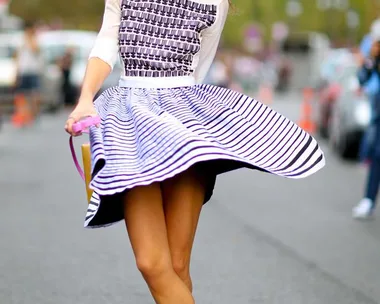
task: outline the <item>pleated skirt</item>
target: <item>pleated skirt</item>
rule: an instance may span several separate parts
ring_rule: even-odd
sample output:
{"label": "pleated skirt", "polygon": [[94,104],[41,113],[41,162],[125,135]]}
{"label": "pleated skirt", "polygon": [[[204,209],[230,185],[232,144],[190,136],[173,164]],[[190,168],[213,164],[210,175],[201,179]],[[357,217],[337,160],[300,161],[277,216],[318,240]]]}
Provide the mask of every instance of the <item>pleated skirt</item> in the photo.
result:
{"label": "pleated skirt", "polygon": [[210,85],[193,85],[174,87],[159,88],[118,86],[106,90],[94,103],[102,122],[100,128],[92,127],[90,131],[90,139],[92,155],[92,179],[90,187],[94,192],[86,214],[85,228],[95,228],[109,226],[123,219],[123,195],[132,188],[166,180],[179,174],[196,165],[208,175],[205,203],[211,198],[217,175],[243,167],[258,170],[283,177],[295,179],[305,178],[321,169],[325,164],[324,154],[314,138],[284,116],[258,101],[235,91]]}

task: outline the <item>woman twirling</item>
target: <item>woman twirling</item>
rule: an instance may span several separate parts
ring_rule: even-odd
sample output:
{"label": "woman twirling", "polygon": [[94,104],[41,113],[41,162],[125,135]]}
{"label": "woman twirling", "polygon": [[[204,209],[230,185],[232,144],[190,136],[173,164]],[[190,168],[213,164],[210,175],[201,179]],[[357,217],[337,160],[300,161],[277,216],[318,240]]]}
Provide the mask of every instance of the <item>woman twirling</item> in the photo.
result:
{"label": "woman twirling", "polygon": [[[213,60],[229,8],[228,0],[107,0],[102,27],[90,57],[78,104],[67,120],[66,130],[73,135],[72,124],[87,115],[100,115],[102,122],[100,128],[92,127],[90,135],[93,169],[93,177],[90,185],[94,192],[85,221],[85,228],[104,227],[124,219],[136,259],[137,265],[147,283],[156,303],[194,303],[190,273],[190,257],[199,217],[202,207],[211,197],[217,175],[235,169],[246,167],[290,178],[303,178],[324,167],[324,156],[317,143],[312,137],[286,118],[257,101],[232,90],[201,84]],[[108,89],[93,103],[94,96],[119,57],[123,60],[124,70],[118,86]]]}

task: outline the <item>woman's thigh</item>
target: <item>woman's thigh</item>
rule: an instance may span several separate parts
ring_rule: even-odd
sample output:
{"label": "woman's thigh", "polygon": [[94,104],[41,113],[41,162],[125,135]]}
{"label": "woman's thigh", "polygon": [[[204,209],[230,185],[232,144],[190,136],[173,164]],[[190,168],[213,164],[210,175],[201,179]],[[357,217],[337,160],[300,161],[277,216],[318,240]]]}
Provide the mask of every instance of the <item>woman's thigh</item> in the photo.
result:
{"label": "woman's thigh", "polygon": [[137,265],[140,270],[166,267],[171,264],[170,257],[165,219],[161,191],[160,185],[156,183],[146,186],[137,187],[132,189],[126,194],[124,204],[124,215],[127,229],[131,243],[136,259]]}
{"label": "woman's thigh", "polygon": [[164,208],[167,231],[168,238],[171,255],[174,268],[188,268],[189,266],[191,253],[198,223],[201,210],[204,202],[205,194],[205,181],[197,169],[192,168],[168,180],[163,182],[161,186],[164,203]]}

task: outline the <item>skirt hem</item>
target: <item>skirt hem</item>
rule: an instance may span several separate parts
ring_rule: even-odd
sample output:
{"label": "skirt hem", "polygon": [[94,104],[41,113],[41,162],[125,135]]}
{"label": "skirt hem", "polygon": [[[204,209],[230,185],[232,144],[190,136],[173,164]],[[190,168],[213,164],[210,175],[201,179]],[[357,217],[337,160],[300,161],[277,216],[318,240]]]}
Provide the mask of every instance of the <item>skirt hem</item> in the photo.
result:
{"label": "skirt hem", "polygon": [[[148,180],[139,182],[132,185],[124,185],[112,190],[101,190],[93,186],[90,187],[98,196],[111,196],[119,194],[136,187],[149,185],[153,183],[162,182],[179,174],[186,171],[193,166],[200,163],[205,163],[215,161],[230,161],[231,165],[223,168],[214,168],[215,172],[209,173],[215,176],[238,169],[243,168],[258,170],[282,177],[293,179],[298,179],[305,178],[317,172],[325,166],[325,159],[324,157],[311,168],[310,168],[300,175],[281,175],[265,170],[246,161],[242,161],[235,157],[225,155],[216,157],[215,155],[209,155],[207,156],[195,158],[165,175]],[[86,220],[84,227],[89,229],[104,228],[114,225],[123,220],[119,219],[108,223],[91,225],[91,223],[97,214],[101,203],[99,200],[99,203],[95,210],[91,210],[91,217]],[[205,203],[211,199],[212,191],[206,198]],[[101,172],[102,168],[95,176],[94,179]]]}

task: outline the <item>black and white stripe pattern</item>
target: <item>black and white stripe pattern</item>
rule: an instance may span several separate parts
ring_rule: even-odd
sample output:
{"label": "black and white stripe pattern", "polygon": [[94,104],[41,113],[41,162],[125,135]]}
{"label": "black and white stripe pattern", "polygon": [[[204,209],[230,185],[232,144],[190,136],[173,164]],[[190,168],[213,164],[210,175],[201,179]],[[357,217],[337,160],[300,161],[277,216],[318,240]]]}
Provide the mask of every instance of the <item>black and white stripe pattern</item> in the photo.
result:
{"label": "black and white stripe pattern", "polygon": [[[194,69],[203,68],[196,58],[205,45],[202,36],[203,31],[211,29],[214,24],[224,25],[217,22],[222,2],[228,8],[227,0],[209,1],[219,5],[207,5],[188,0],[121,0],[121,17],[119,33],[120,54],[125,66],[125,75],[132,86],[111,88],[105,92],[94,102],[102,121],[101,128],[92,128],[90,134],[93,170],[93,178],[90,185],[94,192],[87,211],[85,227],[92,228],[108,226],[123,219],[122,193],[134,187],[163,181],[184,171],[195,164],[203,166],[202,171],[209,176],[205,202],[211,198],[216,176],[221,173],[243,167],[251,168],[290,178],[303,178],[321,169],[325,162],[323,154],[315,140],[291,121],[256,100],[231,90],[208,85],[180,85],[188,75],[193,80]],[[150,82],[170,84],[170,88],[154,88]],[[150,88],[137,88],[142,80]]]}
{"label": "black and white stripe pattern", "polygon": [[125,69],[125,76],[150,77],[167,77],[190,76],[193,72],[193,58],[200,50],[200,36],[202,31],[213,25],[216,19],[217,7],[213,5],[206,5],[187,0],[122,0],[122,10],[119,37],[120,54],[123,60]]}
{"label": "black and white stripe pattern", "polygon": [[[108,90],[96,101],[96,108],[102,120],[101,128],[93,128],[90,135],[94,169],[94,177],[91,183],[95,193],[88,209],[85,226],[90,227],[103,227],[123,219],[121,199],[118,194],[134,187],[165,180],[185,170],[195,164],[208,161],[219,161],[211,173],[215,175],[241,167],[254,168],[288,178],[303,178],[321,169],[325,162],[323,154],[315,140],[295,124],[280,114],[254,99],[228,89],[207,85],[197,85],[188,87],[165,89],[144,89],[116,87]],[[211,182],[206,201],[210,198],[214,184]]]}

